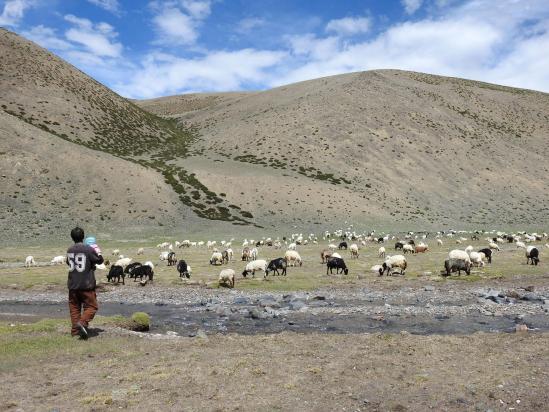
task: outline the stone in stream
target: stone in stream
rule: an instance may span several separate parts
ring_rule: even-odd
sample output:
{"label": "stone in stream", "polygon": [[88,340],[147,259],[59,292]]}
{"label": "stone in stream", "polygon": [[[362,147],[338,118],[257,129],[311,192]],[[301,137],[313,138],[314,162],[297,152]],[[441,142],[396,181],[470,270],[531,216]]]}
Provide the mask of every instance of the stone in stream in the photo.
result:
{"label": "stone in stream", "polygon": [[540,296],[540,295],[533,292],[528,292],[524,294],[521,299],[527,301],[544,301],[544,297]]}
{"label": "stone in stream", "polygon": [[424,290],[427,291],[434,291],[435,289],[435,287],[431,285],[428,285],[424,287]]}
{"label": "stone in stream", "polygon": [[273,295],[266,295],[261,297],[258,300],[258,305],[264,307],[268,306],[276,308],[280,308],[280,305]]}
{"label": "stone in stream", "polygon": [[306,307],[306,305],[303,301],[299,300],[292,300],[289,304],[289,308],[294,311],[301,310]]}
{"label": "stone in stream", "polygon": [[251,304],[251,300],[247,297],[246,297],[240,296],[242,297],[236,297],[233,301],[234,304],[241,305],[249,305]]}

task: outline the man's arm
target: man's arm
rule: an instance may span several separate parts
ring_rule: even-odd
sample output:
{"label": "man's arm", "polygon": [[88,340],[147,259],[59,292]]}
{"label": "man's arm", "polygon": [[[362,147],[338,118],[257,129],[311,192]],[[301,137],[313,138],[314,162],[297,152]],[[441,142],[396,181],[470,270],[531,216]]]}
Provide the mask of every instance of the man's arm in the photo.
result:
{"label": "man's arm", "polygon": [[104,259],[102,255],[97,254],[97,253],[93,248],[90,254],[90,263],[93,265],[102,264],[104,261]]}

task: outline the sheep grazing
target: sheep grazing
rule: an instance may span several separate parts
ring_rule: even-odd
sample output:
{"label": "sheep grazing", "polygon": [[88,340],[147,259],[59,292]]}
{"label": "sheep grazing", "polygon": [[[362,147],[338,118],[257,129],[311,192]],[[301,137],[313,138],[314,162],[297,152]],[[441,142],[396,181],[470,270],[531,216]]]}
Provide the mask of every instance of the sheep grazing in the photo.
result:
{"label": "sheep grazing", "polygon": [[297,246],[297,244],[295,243],[291,243],[288,245],[288,249],[291,250],[296,250]]}
{"label": "sheep grazing", "polygon": [[228,250],[224,250],[221,254],[222,254],[222,263],[228,263],[229,261],[229,255],[227,251]]}
{"label": "sheep grazing", "polygon": [[396,250],[400,250],[398,249],[402,250],[404,245],[404,242],[401,241],[397,241],[395,244],[394,249]]}
{"label": "sheep grazing", "polygon": [[461,244],[462,242],[462,240],[460,239],[456,239],[455,243],[457,244]]}
{"label": "sheep grazing", "polygon": [[115,249],[112,251],[112,255],[114,256],[118,256],[120,254],[120,250],[119,249]]}
{"label": "sheep grazing", "polygon": [[339,243],[338,248],[340,250],[344,249],[346,250],[348,249],[348,245],[347,242],[343,241]]}
{"label": "sheep grazing", "polygon": [[66,256],[64,255],[60,255],[52,258],[50,262],[51,265],[61,264],[65,264],[66,262]]}
{"label": "sheep grazing", "polygon": [[143,255],[144,253],[144,248],[142,247],[138,249],[136,254],[139,255]]}
{"label": "sheep grazing", "polygon": [[403,250],[404,254],[411,253],[413,254],[415,251],[411,244],[406,244],[403,246]]}
{"label": "sheep grazing", "polygon": [[188,248],[192,245],[191,244],[190,240],[184,240],[180,243],[179,248],[185,247]]}
{"label": "sheep grazing", "polygon": [[232,249],[230,248],[228,248],[224,251],[226,252],[228,257],[228,261],[232,261],[234,258],[234,253]]}
{"label": "sheep grazing", "polygon": [[327,264],[327,270],[326,275],[334,273],[332,272],[335,267],[336,271],[336,274],[339,274],[341,270],[345,275],[348,275],[348,269],[343,259],[332,257],[328,259]]}
{"label": "sheep grazing", "polygon": [[114,284],[115,278],[117,283],[120,283],[121,278],[122,279],[122,283],[125,284],[125,280],[124,282],[125,277],[124,268],[121,266],[114,264],[110,269],[108,275],[107,273],[107,278],[108,282],[113,282]]}
{"label": "sheep grazing", "polygon": [[211,266],[212,265],[219,265],[223,264],[223,257],[221,253],[219,252],[213,252],[209,262]]}
{"label": "sheep grazing", "polygon": [[185,260],[179,260],[176,267],[179,274],[180,279],[181,278],[185,277],[186,278],[190,278],[190,274],[189,267],[186,262]]}
{"label": "sheep grazing", "polygon": [[359,249],[357,244],[352,244],[349,248],[351,254],[351,258],[355,258],[358,259],[359,257]]}
{"label": "sheep grazing", "polygon": [[[286,276],[287,274],[287,263],[285,259],[283,258],[278,258],[270,261],[267,267],[266,271],[266,275],[270,274],[269,273],[269,272],[273,272],[277,275],[282,275]],[[279,273],[279,270],[281,270],[281,273]]]}
{"label": "sheep grazing", "polygon": [[139,276],[140,281],[143,282],[143,277],[147,278],[149,279],[145,279],[152,282],[154,273],[151,267],[147,265],[143,265],[141,266],[135,267],[132,271],[131,275],[134,279],[135,282]]}
{"label": "sheep grazing", "polygon": [[30,267],[35,265],[35,261],[33,257],[34,256],[27,256],[25,260],[25,267]]}
{"label": "sheep grazing", "polygon": [[406,258],[402,255],[393,255],[395,256],[390,256],[386,258],[379,273],[379,276],[382,276],[385,271],[389,275],[393,269],[400,269],[400,275],[405,275],[405,271],[407,267],[407,263]]}
{"label": "sheep grazing", "polygon": [[471,251],[469,254],[472,265],[478,267],[483,267],[484,265],[483,258],[483,254],[479,253],[480,252]]}
{"label": "sheep grazing", "polygon": [[131,263],[124,268],[124,273],[131,275],[129,277],[131,278],[132,271],[137,267],[141,266],[141,263],[139,262],[135,262]]}
{"label": "sheep grazing", "polygon": [[255,260],[248,263],[247,264],[243,272],[242,271],[242,276],[245,277],[249,274],[252,274],[252,277],[255,277],[255,272],[258,271],[263,271],[264,273],[264,277],[268,276],[267,275],[266,270],[267,272],[267,263],[266,261],[261,259],[262,260]]}
{"label": "sheep grazing", "polygon": [[386,256],[386,252],[385,247],[384,248],[383,246],[378,249],[378,257],[384,257]]}
{"label": "sheep grazing", "polygon": [[489,244],[489,248],[495,250],[500,251],[500,247],[496,244],[498,243],[490,242]]}
{"label": "sheep grazing", "polygon": [[462,250],[456,249],[449,252],[449,259],[460,260],[462,260],[471,263],[470,258],[468,253]]}
{"label": "sheep grazing", "polygon": [[243,261],[247,261],[251,260],[251,252],[249,248],[248,247],[244,247],[242,251],[241,260]]}
{"label": "sheep grazing", "polygon": [[325,263],[328,258],[332,256],[332,252],[333,253],[331,249],[325,249],[320,252],[321,262],[323,264]]}
{"label": "sheep grazing", "polygon": [[131,263],[132,259],[133,258],[121,258],[116,261],[114,265],[116,266],[120,266],[123,268],[124,268]]}
{"label": "sheep grazing", "polygon": [[333,250],[337,249],[337,246],[335,244],[331,243],[328,245],[329,250],[330,249]]}
{"label": "sheep grazing", "polygon": [[547,248],[549,248],[549,243],[546,243],[545,246]]}
{"label": "sheep grazing", "polygon": [[172,266],[176,265],[177,261],[177,259],[175,254],[172,250],[168,255],[167,260],[167,266]]}
{"label": "sheep grazing", "polygon": [[443,245],[443,241],[441,239],[437,239],[437,243],[440,247],[441,246]]}
{"label": "sheep grazing", "polygon": [[222,269],[220,273],[218,279],[219,285],[222,286],[227,286],[230,288],[234,288],[235,284],[235,271],[232,269]]}
{"label": "sheep grazing", "polygon": [[537,266],[540,261],[539,256],[539,251],[536,247],[532,246],[528,246],[526,250],[527,265],[529,262],[533,265]]}
{"label": "sheep grazing", "polygon": [[473,251],[474,250],[473,246],[470,245],[465,248],[465,252],[469,253]]}
{"label": "sheep grazing", "polygon": [[299,266],[302,266],[302,261],[301,257],[297,251],[291,250],[289,250],[285,252],[284,258],[286,261],[288,266],[296,266],[296,264],[299,264]]}
{"label": "sheep grazing", "polygon": [[450,276],[450,274],[457,271],[459,276],[462,270],[466,272],[467,275],[470,275],[471,266],[471,260],[467,261],[460,259],[446,259],[444,265],[446,270],[442,271],[443,276]]}
{"label": "sheep grazing", "polygon": [[481,256],[481,258],[485,257],[490,265],[492,262],[492,254],[493,254],[492,250],[488,248],[485,248],[478,251],[478,252]]}
{"label": "sheep grazing", "polygon": [[164,251],[159,254],[159,260],[162,261],[167,260],[168,258],[168,256],[170,252],[168,251]]}
{"label": "sheep grazing", "polygon": [[526,249],[526,247],[525,243],[521,241],[517,241],[516,244],[517,248],[522,248]]}
{"label": "sheep grazing", "polygon": [[428,251],[428,245],[426,245],[422,244],[415,247],[415,253],[424,253]]}

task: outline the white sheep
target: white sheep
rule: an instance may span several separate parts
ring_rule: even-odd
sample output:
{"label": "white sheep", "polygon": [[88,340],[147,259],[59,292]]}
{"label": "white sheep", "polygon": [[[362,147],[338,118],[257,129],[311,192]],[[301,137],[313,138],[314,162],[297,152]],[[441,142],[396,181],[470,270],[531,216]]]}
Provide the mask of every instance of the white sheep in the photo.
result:
{"label": "white sheep", "polygon": [[339,258],[342,259],[342,257],[339,253],[335,252],[329,257],[335,258]]}
{"label": "white sheep", "polygon": [[517,241],[516,244],[517,248],[526,248],[526,247],[525,243],[521,241]]}
{"label": "white sheep", "polygon": [[349,248],[351,254],[351,258],[355,258],[358,259],[359,255],[359,248],[357,244],[351,244],[351,245]]}
{"label": "white sheep", "polygon": [[250,257],[252,260],[256,260],[258,255],[258,249],[255,247],[251,249],[250,253]]}
{"label": "white sheep", "polygon": [[495,243],[494,242],[490,242],[489,244],[489,248],[492,249],[499,251],[500,251],[500,247]]}
{"label": "white sheep", "polygon": [[228,285],[230,288],[234,288],[235,284],[235,271],[232,269],[224,269],[220,271],[219,278],[218,277],[219,284],[220,286],[224,285]]}
{"label": "white sheep", "polygon": [[160,261],[164,261],[168,259],[168,256],[170,252],[168,251],[164,251],[159,254],[159,259]]}
{"label": "white sheep", "polygon": [[120,266],[124,268],[130,264],[132,260],[132,258],[121,258],[117,260],[114,265],[116,266]]}
{"label": "white sheep", "polygon": [[471,263],[471,260],[468,253],[463,250],[455,249],[449,252],[449,259],[463,260],[467,262]]}
{"label": "white sheep", "polygon": [[207,249],[211,249],[216,246],[217,242],[215,241],[207,241],[206,246],[207,244]]}
{"label": "white sheep", "polygon": [[218,252],[213,252],[211,257],[210,260],[210,264],[213,265],[222,264],[223,262],[223,260],[222,253]]}
{"label": "white sheep", "polygon": [[331,242],[328,246],[329,249],[335,250],[337,249],[337,245],[336,245],[332,243]]}
{"label": "white sheep", "polygon": [[473,246],[470,245],[465,248],[465,252],[470,254],[474,249]]}
{"label": "white sheep", "polygon": [[443,241],[441,239],[437,239],[437,242],[439,246],[442,246],[443,245]]}
{"label": "white sheep", "polygon": [[[232,261],[234,257],[234,252],[231,248],[227,248],[226,251],[230,262],[231,261]],[[229,244],[231,243],[226,243]]]}
{"label": "white sheep", "polygon": [[383,246],[378,249],[378,257],[385,257],[386,253],[386,251],[385,246],[384,248]]}
{"label": "white sheep", "polygon": [[96,269],[101,270],[107,270],[107,266],[103,263],[102,264],[98,264],[94,267],[96,267]]}
{"label": "white sheep", "polygon": [[144,249],[145,248],[141,247],[137,250],[137,255],[143,255],[144,253]]}
{"label": "white sheep", "polygon": [[485,257],[484,253],[481,254],[481,253],[473,251],[472,250],[469,254],[469,255],[471,262],[474,266],[483,267],[484,265],[483,257]]}
{"label": "white sheep", "polygon": [[285,252],[284,258],[288,266],[296,266],[296,264],[299,264],[299,266],[302,266],[302,261],[301,257],[297,251],[293,250],[289,250]]}
{"label": "white sheep", "polygon": [[383,265],[375,265],[370,268],[371,273],[372,272],[378,274],[381,272],[379,271],[383,269]]}
{"label": "white sheep", "polygon": [[120,250],[119,249],[115,249],[112,251],[112,255],[114,256],[118,256],[120,254]]}
{"label": "white sheep", "polygon": [[181,242],[177,241],[175,241],[175,247],[180,248],[181,246]]}
{"label": "white sheep", "polygon": [[51,265],[61,264],[65,264],[66,262],[66,256],[64,255],[59,255],[54,257],[53,257],[50,262]]}
{"label": "white sheep", "polygon": [[549,243],[546,243],[545,246],[547,248],[549,248]]}
{"label": "white sheep", "polygon": [[198,241],[197,243],[197,247],[201,247],[204,246],[205,242],[203,241]]}
{"label": "white sheep", "polygon": [[288,249],[290,250],[294,250],[294,252],[297,248],[297,244],[295,243],[291,243],[288,245]]}
{"label": "white sheep", "polygon": [[397,268],[400,269],[400,275],[404,275],[407,267],[407,263],[406,258],[402,255],[396,255],[392,256],[388,256],[385,260],[379,273],[381,277],[386,270],[388,276],[392,270]]}
{"label": "white sheep", "polygon": [[245,277],[249,274],[251,273],[254,278],[255,276],[255,272],[258,271],[263,271],[264,273],[264,277],[266,277],[267,262],[265,261],[267,260],[255,260],[248,263],[242,273],[242,276]]}
{"label": "white sheep", "polygon": [[35,265],[36,264],[34,259],[32,255],[31,257],[30,255],[26,257],[25,262],[25,267],[30,267]]}

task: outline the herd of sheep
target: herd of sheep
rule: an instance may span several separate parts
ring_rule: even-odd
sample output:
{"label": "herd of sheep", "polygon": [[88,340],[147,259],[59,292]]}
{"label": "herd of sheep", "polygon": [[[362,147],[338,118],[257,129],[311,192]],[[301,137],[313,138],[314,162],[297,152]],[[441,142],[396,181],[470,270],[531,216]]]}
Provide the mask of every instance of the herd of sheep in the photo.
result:
{"label": "herd of sheep", "polygon": [[[427,233],[417,234],[409,232],[401,236],[394,235],[374,236],[374,232],[358,234],[350,229],[346,231],[324,232],[321,236],[322,240],[328,242],[328,246],[320,252],[321,262],[326,265],[326,274],[341,273],[348,276],[349,270],[339,251],[348,249],[351,259],[359,259],[360,249],[369,243],[384,244],[379,247],[377,256],[384,259],[382,263],[372,266],[370,270],[380,276],[394,274],[404,275],[408,265],[406,254],[428,253],[429,247],[424,241],[431,235]],[[475,251],[472,246],[451,250],[444,262],[443,276],[449,276],[456,271],[460,275],[462,270],[469,276],[472,267],[482,267],[487,263],[492,263],[493,251],[499,251],[501,242],[515,243],[516,247],[524,249],[528,264],[537,265],[540,261],[540,252],[538,247],[526,244],[549,238],[547,233],[540,234],[523,232],[510,234],[480,232],[451,231],[437,233],[432,236],[440,247],[445,241],[460,244],[469,240],[480,240],[480,236],[490,235],[485,238],[488,247]],[[241,275],[245,278],[250,275],[255,278],[256,272],[262,272],[265,279],[270,273],[286,276],[288,267],[303,266],[303,260],[297,250],[299,245],[318,244],[320,238],[312,233],[305,237],[301,234],[294,234],[280,239],[264,238],[258,241],[245,239],[242,243],[241,260],[246,263]],[[183,259],[177,259],[174,247],[179,249],[205,247],[212,252],[209,265],[223,265],[235,260],[235,254],[232,248],[234,238],[228,241],[195,241],[186,240],[173,244],[167,241],[156,246],[160,250],[159,261],[166,261],[168,266],[174,266],[181,278],[191,278],[192,267]],[[154,279],[154,264],[150,261],[141,264],[121,255],[119,249],[114,249],[111,254],[118,259],[111,265],[109,261],[97,266],[99,270],[108,270],[107,278],[108,282],[125,282],[126,276],[145,285]],[[234,269],[221,269],[218,279],[221,286],[235,287],[236,275]],[[284,255],[269,261],[258,258],[262,247],[271,247],[276,250],[286,248]],[[395,240],[394,251],[400,250],[403,254],[386,255],[386,243]],[[52,258],[50,264],[66,264],[66,256],[60,255]],[[26,268],[35,265],[33,256],[28,256],[25,261]],[[143,256],[145,249],[141,246],[135,254]],[[549,242],[544,245],[549,249]]]}

